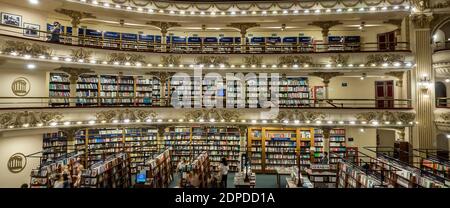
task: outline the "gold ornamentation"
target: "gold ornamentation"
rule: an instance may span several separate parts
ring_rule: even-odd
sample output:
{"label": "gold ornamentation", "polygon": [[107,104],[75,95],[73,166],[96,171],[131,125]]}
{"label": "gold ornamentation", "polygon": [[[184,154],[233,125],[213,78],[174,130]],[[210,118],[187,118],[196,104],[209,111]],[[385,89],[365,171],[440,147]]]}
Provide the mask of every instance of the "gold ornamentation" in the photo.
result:
{"label": "gold ornamentation", "polygon": [[440,2],[435,5],[431,6],[436,9],[443,8],[449,8],[450,6],[450,0],[446,0],[445,2]]}
{"label": "gold ornamentation", "polygon": [[171,64],[176,66],[180,64],[181,56],[178,56],[171,55],[167,56],[161,56],[161,62],[162,64],[167,66]]}
{"label": "gold ornamentation", "polygon": [[322,80],[326,87],[329,83],[331,78],[338,76],[340,76],[344,75],[343,73],[339,72],[313,72],[308,74],[311,76],[314,76],[322,78]]}
{"label": "gold ornamentation", "polygon": [[18,77],[12,82],[11,89],[14,95],[19,96],[26,96],[29,92],[31,88],[31,85],[28,79],[24,77]]}
{"label": "gold ornamentation", "polygon": [[109,62],[112,63],[117,62],[121,64],[123,64],[127,62],[131,64],[142,63],[140,64],[145,64],[145,56],[140,54],[128,53],[111,53],[108,58]]}
{"label": "gold ornamentation", "polygon": [[340,64],[343,65],[347,65],[348,63],[349,57],[351,56],[347,55],[343,55],[339,54],[337,55],[333,55],[330,57],[330,61],[331,63],[336,65]]}
{"label": "gold ornamentation", "polygon": [[88,18],[96,18],[95,16],[90,13],[77,11],[66,9],[56,9],[55,11],[58,13],[68,16],[72,19],[71,22],[72,27],[77,28],[80,23],[81,23],[81,19]]}
{"label": "gold ornamentation", "polygon": [[95,72],[90,69],[84,68],[79,68],[65,67],[61,67],[54,70],[59,71],[61,71],[66,73],[70,75],[69,80],[71,84],[76,84],[78,79],[79,75],[88,73],[92,73]]}
{"label": "gold ornamentation", "polygon": [[52,52],[50,48],[46,46],[33,43],[18,41],[5,41],[3,46],[2,52],[7,53],[15,52],[21,55],[23,55],[27,54],[33,56],[39,56],[41,55],[50,56]]}
{"label": "gold ornamentation", "polygon": [[199,119],[203,119],[207,121],[213,119],[217,121],[224,120],[226,121],[237,120],[241,117],[240,113],[236,110],[232,110],[216,109],[202,109],[200,110],[193,110],[185,114],[185,119],[188,120],[192,119],[198,121]]}
{"label": "gold ornamentation", "polygon": [[260,25],[256,23],[231,23],[226,26],[228,27],[237,28],[240,32],[242,36],[246,36],[245,35],[247,32],[247,30],[253,27],[259,27]]}
{"label": "gold ornamentation", "polygon": [[411,112],[393,112],[386,111],[382,112],[368,112],[356,114],[355,118],[360,121],[373,122],[373,121],[382,122],[390,122],[392,123],[396,121],[400,121],[405,124],[409,124],[410,122],[414,121],[415,117],[415,113]]}
{"label": "gold ornamentation", "polygon": [[264,57],[260,56],[253,55],[249,57],[244,57],[244,58],[243,62],[247,65],[261,65],[262,63],[263,58]]}
{"label": "gold ornamentation", "polygon": [[24,111],[22,112],[11,112],[0,114],[0,125],[2,128],[6,128],[11,126],[14,127],[21,127],[25,124],[27,124],[31,126],[34,126],[40,123],[44,125],[48,125],[52,122],[56,122],[62,119],[63,117],[61,113],[53,112],[36,112]]}
{"label": "gold ornamentation", "polygon": [[110,123],[114,120],[127,120],[125,119],[134,120],[139,120],[144,121],[148,119],[152,119],[156,118],[157,115],[155,111],[149,110],[138,110],[132,109],[134,110],[127,109],[121,110],[123,109],[120,109],[116,110],[109,110],[98,112],[96,115],[97,120],[101,121],[105,121]]}
{"label": "gold ornamentation", "polygon": [[315,21],[313,22],[307,25],[309,25],[316,26],[321,28],[322,30],[322,36],[328,36],[329,30],[331,27],[342,24],[341,22],[337,21]]}
{"label": "gold ornamentation", "polygon": [[283,56],[279,57],[278,61],[279,65],[293,65],[298,64],[296,65],[305,64],[312,64],[312,58],[309,56],[301,55],[297,56],[293,55],[288,55],[290,56]]}
{"label": "gold ornamentation", "polygon": [[386,72],[385,75],[392,76],[398,79],[397,83],[396,81],[396,86],[402,87],[403,85],[403,79],[404,71],[389,71],[391,72]]}
{"label": "gold ornamentation", "polygon": [[327,116],[326,114],[319,112],[313,112],[296,109],[291,109],[293,110],[281,110],[278,115],[277,118],[279,120],[290,120],[309,121],[313,121],[322,120],[326,118]]}
{"label": "gold ornamentation", "polygon": [[83,60],[85,61],[90,59],[92,54],[92,52],[91,50],[87,50],[83,48],[78,48],[80,49],[71,49],[71,55],[73,59],[78,60]]}
{"label": "gold ornamentation", "polygon": [[197,65],[201,65],[202,64],[206,66],[213,64],[214,65],[218,65],[223,64],[227,66],[229,65],[228,61],[228,57],[224,56],[199,56],[195,58],[195,62]]}
{"label": "gold ornamentation", "polygon": [[12,173],[19,173],[25,168],[27,163],[27,159],[25,155],[22,153],[14,153],[9,159],[7,164],[8,170]]}
{"label": "gold ornamentation", "polygon": [[431,26],[431,22],[432,22],[434,18],[433,15],[421,13],[422,14],[417,14],[411,15],[411,20],[416,28],[428,28]]}
{"label": "gold ornamentation", "polygon": [[367,60],[366,65],[376,64],[377,65],[381,65],[384,63],[392,64],[396,62],[403,62],[405,58],[404,56],[397,54],[372,54],[367,57]]}
{"label": "gold ornamentation", "polygon": [[149,25],[151,25],[156,27],[160,29],[163,36],[164,37],[168,31],[169,28],[175,27],[179,27],[182,26],[178,23],[174,22],[169,22],[155,21],[151,21],[146,23]]}
{"label": "gold ornamentation", "polygon": [[427,9],[430,8],[430,4],[429,0],[411,0],[412,5],[413,5],[415,9],[416,7],[416,11],[421,12],[422,12]]}

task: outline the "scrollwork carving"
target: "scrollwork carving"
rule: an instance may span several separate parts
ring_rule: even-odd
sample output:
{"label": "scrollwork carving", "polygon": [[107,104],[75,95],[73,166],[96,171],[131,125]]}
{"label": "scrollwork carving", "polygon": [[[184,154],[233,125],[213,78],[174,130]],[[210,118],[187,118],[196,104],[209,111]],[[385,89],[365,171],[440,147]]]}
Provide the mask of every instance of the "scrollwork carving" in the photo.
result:
{"label": "scrollwork carving", "polygon": [[149,110],[139,110],[131,109],[133,110],[127,109],[123,109],[125,110],[109,110],[98,112],[96,115],[97,120],[102,121],[111,122],[114,120],[123,120],[127,119],[132,120],[139,120],[144,121],[148,119],[152,119],[156,118],[157,115],[155,111]]}
{"label": "scrollwork carving", "polygon": [[339,64],[342,65],[347,65],[348,63],[349,57],[351,56],[347,55],[343,55],[339,54],[337,55],[333,55],[330,57],[330,61],[332,64],[339,65]]}
{"label": "scrollwork carving", "polygon": [[168,65],[179,65],[181,61],[179,60],[181,60],[181,56],[178,56],[170,55],[168,56],[162,56],[161,58],[161,62],[162,64],[167,66]]}
{"label": "scrollwork carving", "polygon": [[294,55],[290,56],[283,56],[279,57],[278,61],[279,65],[293,65],[298,64],[296,65],[305,64],[312,64],[312,58],[309,56],[301,55],[297,56]]}
{"label": "scrollwork carving", "polygon": [[223,120],[228,121],[234,120],[238,120],[241,116],[239,112],[235,110],[214,109],[202,109],[200,110],[194,110],[186,113],[185,115],[185,119],[189,120],[193,119],[194,120],[204,119],[205,120],[209,120],[213,119],[217,121]]}
{"label": "scrollwork carving", "polygon": [[92,52],[93,51],[82,48],[78,48],[80,49],[71,49],[71,55],[73,59],[78,60],[88,60],[90,59],[92,55]]}
{"label": "scrollwork carving", "polygon": [[109,62],[112,63],[117,62],[121,64],[124,64],[128,62],[128,63],[133,64],[139,63],[143,64],[147,63],[145,61],[145,56],[140,54],[122,53],[111,53],[108,58]]}
{"label": "scrollwork carving", "polygon": [[374,54],[367,56],[367,60],[366,64],[369,65],[373,64],[380,65],[384,63],[392,64],[396,62],[403,62],[405,58],[404,56],[397,54]]}
{"label": "scrollwork carving", "polygon": [[2,50],[5,53],[10,53],[15,52],[21,55],[23,55],[27,54],[33,56],[38,56],[42,55],[49,56],[52,54],[52,50],[48,47],[43,45],[38,45],[40,44],[26,42],[18,41],[5,41]]}
{"label": "scrollwork carving", "polygon": [[260,56],[253,55],[249,57],[244,57],[244,58],[243,62],[247,65],[261,65],[262,63],[263,58],[264,57]]}
{"label": "scrollwork carving", "polygon": [[222,56],[197,56],[199,57],[195,58],[195,62],[197,65],[201,65],[202,64],[207,66],[212,64],[214,65],[218,65],[223,64],[227,66],[229,65],[228,61],[228,57]]}
{"label": "scrollwork carving", "polygon": [[63,117],[64,116],[60,113],[56,112],[40,112],[25,111],[21,112],[11,112],[0,114],[0,125],[2,128],[6,128],[11,126],[16,127],[21,127],[25,125],[32,126],[36,126],[37,124],[48,125],[53,122],[55,122],[60,121]]}

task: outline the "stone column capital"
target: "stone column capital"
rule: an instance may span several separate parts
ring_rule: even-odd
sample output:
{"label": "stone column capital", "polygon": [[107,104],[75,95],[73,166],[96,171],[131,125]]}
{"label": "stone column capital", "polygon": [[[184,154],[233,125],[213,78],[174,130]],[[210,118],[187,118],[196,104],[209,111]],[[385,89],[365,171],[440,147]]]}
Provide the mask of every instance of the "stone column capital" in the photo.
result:
{"label": "stone column capital", "polygon": [[322,30],[322,34],[324,37],[328,36],[329,30],[331,27],[342,24],[341,22],[337,21],[315,21],[313,22],[308,24],[308,25],[320,27]]}
{"label": "stone column capital", "polygon": [[241,35],[244,36],[246,35],[248,29],[253,28],[251,27],[256,27],[260,26],[259,24],[255,23],[231,23],[226,26],[229,27],[240,29],[239,30]]}
{"label": "stone column capital", "polygon": [[343,73],[339,72],[312,72],[314,73],[309,73],[310,76],[314,76],[322,78],[322,80],[325,85],[325,87],[327,87],[329,83],[331,78],[338,76],[340,76],[344,75]]}
{"label": "stone column capital", "polygon": [[156,21],[149,21],[151,22],[147,22],[146,24],[154,26],[160,29],[161,32],[163,36],[165,36],[170,28],[174,27],[178,27],[182,26],[180,24],[176,22],[172,22]]}
{"label": "stone column capital", "polygon": [[65,67],[61,67],[54,70],[59,71],[61,71],[66,73],[69,74],[70,77],[69,78],[71,84],[76,84],[78,79],[79,75],[87,73],[91,73],[95,72],[90,69],[84,68],[79,68]]}
{"label": "stone column capital", "polygon": [[58,13],[68,16],[71,18],[71,24],[73,28],[77,28],[81,22],[81,19],[86,18],[96,18],[93,14],[89,13],[66,9],[56,9],[55,11]]}

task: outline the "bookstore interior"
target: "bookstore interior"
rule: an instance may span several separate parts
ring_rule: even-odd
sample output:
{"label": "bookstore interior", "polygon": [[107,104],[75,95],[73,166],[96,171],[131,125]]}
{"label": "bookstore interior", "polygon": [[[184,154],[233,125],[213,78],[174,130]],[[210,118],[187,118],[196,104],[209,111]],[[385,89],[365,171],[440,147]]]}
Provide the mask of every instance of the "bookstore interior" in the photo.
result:
{"label": "bookstore interior", "polygon": [[238,1],[150,0],[129,1],[121,0],[0,0],[0,176],[0,187],[5,188],[450,188],[450,99],[446,92],[450,90],[450,2],[446,0],[287,0],[283,1],[257,0]]}

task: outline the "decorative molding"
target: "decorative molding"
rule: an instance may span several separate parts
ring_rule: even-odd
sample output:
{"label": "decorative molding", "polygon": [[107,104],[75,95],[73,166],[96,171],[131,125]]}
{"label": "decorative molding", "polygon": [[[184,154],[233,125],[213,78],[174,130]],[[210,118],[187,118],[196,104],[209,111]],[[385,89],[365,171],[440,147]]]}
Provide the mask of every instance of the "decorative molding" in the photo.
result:
{"label": "decorative molding", "polygon": [[71,23],[72,27],[77,28],[80,23],[81,23],[81,19],[88,18],[96,18],[93,14],[85,12],[76,11],[67,9],[56,9],[55,11],[58,13],[68,16],[71,18]]}
{"label": "decorative molding", "polygon": [[7,164],[8,170],[12,173],[19,173],[23,171],[21,170],[24,170],[27,164],[27,157],[22,153],[15,153],[9,158]]}
{"label": "decorative molding", "polygon": [[241,114],[236,110],[215,109],[201,109],[199,110],[195,110],[188,112],[184,115],[186,120],[190,120],[192,119],[196,121],[200,119],[204,119],[206,121],[213,119],[216,121],[224,120],[226,121],[237,120],[240,118]]}
{"label": "decorative molding", "polygon": [[159,28],[164,37],[166,33],[167,33],[169,28],[176,27],[180,27],[182,26],[178,23],[176,22],[172,22],[154,21],[150,21],[146,23],[146,24]]}
{"label": "decorative molding", "polygon": [[288,56],[282,56],[278,58],[278,64],[281,65],[291,65],[312,64],[313,62],[313,61],[312,57],[304,55],[290,55]]}
{"label": "decorative molding", "polygon": [[343,55],[339,54],[337,55],[333,55],[330,57],[330,61],[332,64],[339,65],[339,64],[342,65],[347,65],[348,63],[348,62],[350,55]]}
{"label": "decorative molding", "polygon": [[414,8],[416,8],[416,11],[421,12],[425,11],[425,10],[430,8],[430,4],[429,0],[410,0],[411,3]]}
{"label": "decorative molding", "polygon": [[171,55],[167,56],[161,56],[161,64],[162,64],[167,66],[173,64],[171,65],[176,65],[176,66],[180,64],[181,56],[178,56]]}
{"label": "decorative molding", "polygon": [[124,64],[128,62],[129,64],[134,65],[137,63],[145,64],[146,63],[144,55],[131,53],[111,53],[110,55],[109,53],[108,59],[110,63],[118,62],[120,64]]}
{"label": "decorative molding", "polygon": [[377,65],[381,65],[384,63],[392,64],[396,62],[403,62],[405,59],[405,57],[401,55],[397,54],[373,54],[368,56],[367,55],[367,60],[366,65],[376,64]]}
{"label": "decorative molding", "polygon": [[76,84],[78,79],[79,75],[89,73],[93,73],[95,72],[90,69],[84,68],[82,68],[65,67],[61,67],[54,70],[57,71],[61,71],[66,73],[70,75],[69,79],[71,84]]}
{"label": "decorative molding", "polygon": [[276,118],[279,120],[289,120],[310,121],[312,122],[318,120],[322,120],[328,117],[329,116],[325,114],[320,112],[313,112],[296,109],[291,109],[289,110],[281,110]]}
{"label": "decorative molding", "polygon": [[25,111],[21,112],[9,112],[0,114],[0,126],[3,128],[7,128],[11,126],[16,127],[22,127],[26,125],[34,126],[41,123],[41,124],[46,125],[50,124],[51,122],[55,122],[60,121],[63,117],[64,116],[60,113],[54,112],[40,112]]}
{"label": "decorative molding", "polygon": [[396,86],[401,87],[403,86],[403,79],[404,71],[389,71],[391,72],[386,72],[385,75],[390,76],[392,76],[398,79],[397,83],[396,81]]}
{"label": "decorative molding", "polygon": [[243,62],[247,65],[249,66],[253,65],[257,65],[257,66],[262,64],[263,56],[259,56],[254,55],[250,56],[247,56],[243,58]]}
{"label": "decorative molding", "polygon": [[322,80],[326,87],[329,83],[331,78],[338,76],[340,76],[344,75],[343,73],[339,72],[313,72],[308,74],[311,76],[314,76],[322,78]]}
{"label": "decorative molding", "polygon": [[415,14],[411,15],[411,20],[415,27],[416,28],[430,28],[432,22],[434,18],[433,15],[429,14],[421,13],[419,14]]}
{"label": "decorative molding", "polygon": [[395,112],[386,111],[382,112],[370,112],[360,113],[355,115],[355,118],[360,121],[365,121],[369,123],[374,121],[381,122],[389,122],[393,123],[399,121],[400,121],[405,124],[409,124],[409,123],[414,121],[415,119],[416,114],[412,112]]}
{"label": "decorative molding", "polygon": [[313,22],[308,24],[308,25],[320,27],[322,30],[322,36],[326,37],[327,35],[328,37],[329,30],[331,27],[342,24],[341,22],[337,21],[315,21]]}
{"label": "decorative molding", "polygon": [[71,56],[74,60],[78,61],[79,60],[85,60],[83,61],[89,60],[92,56],[93,51],[82,48],[78,48],[80,49],[71,49]]}
{"label": "decorative molding", "polygon": [[256,23],[231,23],[227,25],[227,27],[236,28],[240,31],[241,35],[244,36],[246,35],[248,29],[255,27],[259,27],[260,25]]}
{"label": "decorative molding", "polygon": [[117,110],[109,110],[98,112],[96,115],[97,120],[101,121],[105,121],[109,123],[110,123],[114,120],[118,120],[122,121],[126,119],[133,120],[139,120],[143,122],[148,119],[152,119],[156,118],[157,114],[157,113],[151,110],[129,109],[123,109],[125,110],[119,109],[115,109]]}
{"label": "decorative molding", "polygon": [[229,58],[225,56],[199,56],[195,58],[195,63],[196,65],[200,65],[202,64],[206,66],[213,64],[214,65],[218,65],[223,64],[226,66],[230,65],[229,64],[228,60]]}
{"label": "decorative molding", "polygon": [[27,95],[31,89],[31,84],[29,80],[27,78],[23,77],[18,77],[13,81],[11,85],[11,89],[14,95],[22,97]]}
{"label": "decorative molding", "polygon": [[49,56],[53,53],[50,47],[34,43],[25,42],[19,41],[12,41],[8,40],[3,43],[2,48],[2,52],[6,53],[10,53],[14,52],[23,55],[27,54],[33,56],[38,56],[42,55]]}

